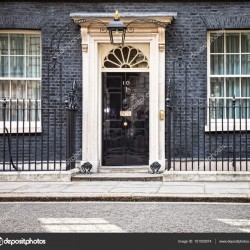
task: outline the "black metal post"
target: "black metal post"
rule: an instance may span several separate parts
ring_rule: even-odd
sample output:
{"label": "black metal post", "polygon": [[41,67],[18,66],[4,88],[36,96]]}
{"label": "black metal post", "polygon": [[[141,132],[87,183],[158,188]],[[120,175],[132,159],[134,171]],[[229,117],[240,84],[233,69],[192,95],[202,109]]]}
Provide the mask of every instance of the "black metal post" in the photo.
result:
{"label": "black metal post", "polygon": [[172,111],[170,95],[170,86],[168,86],[168,91],[166,101],[166,111],[167,117],[166,115],[167,121],[167,141],[168,139],[167,146],[167,170],[170,170],[171,168],[171,137],[172,139],[171,132],[171,111]]}
{"label": "black metal post", "polygon": [[6,113],[6,107],[7,103],[6,98],[4,98],[2,103],[3,113],[3,171],[5,171],[5,129]]}
{"label": "black metal post", "polygon": [[66,124],[67,128],[66,135],[66,162],[66,170],[69,170],[75,168],[75,137],[76,117],[77,106],[76,95],[76,83],[74,80],[74,82],[71,89],[65,102],[66,110]]}
{"label": "black metal post", "polygon": [[233,166],[234,170],[236,170],[236,166],[235,151],[236,142],[235,131],[235,127],[236,119],[235,115],[236,107],[236,99],[234,94],[233,96],[232,102],[233,112]]}

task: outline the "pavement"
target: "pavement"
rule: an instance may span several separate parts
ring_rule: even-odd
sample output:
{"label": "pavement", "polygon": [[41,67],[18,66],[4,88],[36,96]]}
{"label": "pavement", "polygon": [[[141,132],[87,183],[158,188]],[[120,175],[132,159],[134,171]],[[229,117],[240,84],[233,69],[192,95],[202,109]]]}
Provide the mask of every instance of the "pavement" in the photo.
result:
{"label": "pavement", "polygon": [[166,182],[156,181],[152,182],[134,181],[92,181],[86,182],[73,181],[69,182],[0,182],[0,201],[197,201],[220,202],[250,202],[250,182]]}

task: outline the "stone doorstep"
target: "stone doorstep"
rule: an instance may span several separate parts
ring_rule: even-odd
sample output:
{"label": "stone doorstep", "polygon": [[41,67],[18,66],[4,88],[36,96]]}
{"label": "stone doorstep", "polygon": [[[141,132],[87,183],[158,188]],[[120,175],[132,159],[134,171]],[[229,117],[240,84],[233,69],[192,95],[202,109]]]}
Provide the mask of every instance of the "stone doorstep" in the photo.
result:
{"label": "stone doorstep", "polygon": [[163,178],[162,174],[158,174],[140,173],[125,173],[122,172],[118,173],[101,173],[81,174],[77,174],[73,176],[72,177],[72,181],[78,181],[76,182],[83,181],[143,181],[141,182],[150,181],[161,181],[162,183]]}
{"label": "stone doorstep", "polygon": [[165,171],[163,174],[163,182],[175,182],[173,181],[180,182],[232,182],[230,181],[237,182],[250,182],[250,172],[242,171],[243,172],[227,171]]}
{"label": "stone doorstep", "polygon": [[0,182],[67,182],[71,181],[71,177],[75,174],[79,172],[79,170],[77,169],[71,169],[73,170],[65,171],[22,171],[0,172]]}

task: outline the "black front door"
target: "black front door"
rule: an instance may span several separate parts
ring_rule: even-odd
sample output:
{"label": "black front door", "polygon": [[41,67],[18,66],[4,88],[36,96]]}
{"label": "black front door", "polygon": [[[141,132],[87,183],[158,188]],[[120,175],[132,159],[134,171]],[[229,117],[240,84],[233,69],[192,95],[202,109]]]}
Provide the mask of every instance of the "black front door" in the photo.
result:
{"label": "black front door", "polygon": [[103,91],[103,160],[102,165],[107,166],[143,165],[148,165],[149,159],[149,73],[137,73],[102,73]]}

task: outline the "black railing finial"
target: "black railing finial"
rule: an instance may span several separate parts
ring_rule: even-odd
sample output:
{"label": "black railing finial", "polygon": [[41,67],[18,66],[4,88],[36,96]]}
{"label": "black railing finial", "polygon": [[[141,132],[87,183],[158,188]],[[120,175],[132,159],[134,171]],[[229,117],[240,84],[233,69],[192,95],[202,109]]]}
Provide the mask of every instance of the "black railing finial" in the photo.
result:
{"label": "black railing finial", "polygon": [[75,80],[72,84],[71,90],[69,92],[64,103],[66,107],[66,109],[72,110],[76,110],[78,109],[77,98],[77,85]]}
{"label": "black railing finial", "polygon": [[2,102],[2,106],[5,110],[6,109],[7,103],[6,98],[4,97]]}
{"label": "black railing finial", "polygon": [[236,104],[236,101],[235,94],[234,94],[232,100],[232,104],[234,108]]}

